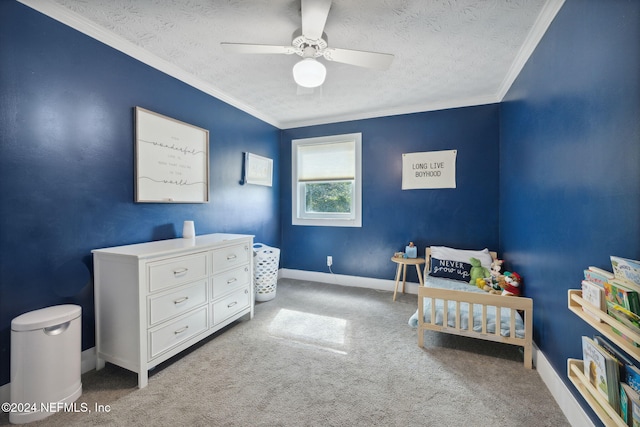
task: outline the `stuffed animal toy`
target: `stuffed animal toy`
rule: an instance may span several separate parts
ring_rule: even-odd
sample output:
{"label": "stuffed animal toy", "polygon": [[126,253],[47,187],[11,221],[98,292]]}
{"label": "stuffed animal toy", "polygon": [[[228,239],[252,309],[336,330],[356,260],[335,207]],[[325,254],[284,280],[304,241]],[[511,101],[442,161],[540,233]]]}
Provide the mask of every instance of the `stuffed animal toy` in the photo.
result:
{"label": "stuffed animal toy", "polygon": [[502,294],[503,290],[502,286],[504,282],[504,276],[501,272],[504,261],[499,259],[494,259],[491,264],[489,282],[484,288],[484,290],[493,294]]}
{"label": "stuffed animal toy", "polygon": [[488,288],[490,288],[491,279],[489,278],[477,278],[476,281],[476,285],[477,287],[486,291],[488,291],[487,287]]}
{"label": "stuffed animal toy", "polygon": [[475,258],[471,257],[470,260],[471,267],[470,272],[470,277],[469,284],[473,285],[478,286],[477,279],[482,279],[486,277],[490,277],[490,273],[489,270],[481,265],[481,261]]}
{"label": "stuffed animal toy", "polygon": [[486,292],[499,295],[501,294],[503,290],[495,281],[495,284],[490,276],[486,278],[480,278],[476,279],[476,284],[478,288],[482,289]]}
{"label": "stuffed animal toy", "polygon": [[494,259],[492,262],[490,271],[491,277],[495,283],[496,282],[497,282],[499,278],[502,274],[501,273],[503,262],[503,260],[498,259]]}
{"label": "stuffed animal toy", "polygon": [[507,295],[520,296],[521,292],[521,284],[522,280],[521,276],[517,273],[513,272],[505,272],[504,277],[504,282],[502,286],[503,290],[502,295]]}

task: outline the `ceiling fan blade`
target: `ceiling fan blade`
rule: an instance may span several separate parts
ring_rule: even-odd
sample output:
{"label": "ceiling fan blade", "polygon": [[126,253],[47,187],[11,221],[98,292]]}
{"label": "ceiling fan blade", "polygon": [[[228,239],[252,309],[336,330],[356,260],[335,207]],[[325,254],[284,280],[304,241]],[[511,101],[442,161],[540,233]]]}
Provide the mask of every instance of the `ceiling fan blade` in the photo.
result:
{"label": "ceiling fan blade", "polygon": [[302,33],[308,40],[317,40],[321,39],[324,29],[331,4],[331,0],[301,0],[302,29]]}
{"label": "ceiling fan blade", "polygon": [[234,43],[221,42],[221,47],[226,53],[245,54],[292,54],[296,53],[296,48],[292,46],[284,46],[268,45],[256,44]]}
{"label": "ceiling fan blade", "polygon": [[395,56],[391,54],[335,48],[325,48],[322,55],[328,60],[367,68],[371,68],[381,70],[385,70],[389,68]]}

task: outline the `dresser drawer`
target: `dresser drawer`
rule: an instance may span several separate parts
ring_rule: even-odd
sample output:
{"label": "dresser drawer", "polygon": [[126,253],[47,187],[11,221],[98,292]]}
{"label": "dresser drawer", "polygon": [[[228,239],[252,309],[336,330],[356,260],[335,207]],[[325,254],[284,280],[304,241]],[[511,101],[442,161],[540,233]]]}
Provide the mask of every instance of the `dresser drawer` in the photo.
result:
{"label": "dresser drawer", "polygon": [[213,298],[217,298],[235,290],[240,288],[244,288],[250,285],[250,267],[245,265],[213,276],[212,281],[212,294]]}
{"label": "dresser drawer", "polygon": [[180,287],[178,290],[173,290],[167,293],[159,294],[148,298],[149,315],[148,324],[152,326],[166,320],[179,315],[207,302],[207,280],[203,279],[193,284]]}
{"label": "dresser drawer", "polygon": [[248,243],[217,249],[213,251],[213,271],[216,272],[221,271],[247,263],[251,260],[252,249]]}
{"label": "dresser drawer", "polygon": [[250,304],[250,291],[248,288],[244,288],[237,291],[213,303],[212,318],[212,325],[215,325],[223,321],[246,308],[248,308]]}
{"label": "dresser drawer", "polygon": [[148,334],[149,338],[149,360],[167,351],[194,336],[207,330],[208,326],[207,320],[208,307],[206,306],[174,320],[163,326],[150,330]]}
{"label": "dresser drawer", "polygon": [[169,287],[191,282],[203,278],[207,275],[207,254],[204,252],[192,255],[174,258],[167,260],[154,262],[149,264],[149,289],[151,293]]}

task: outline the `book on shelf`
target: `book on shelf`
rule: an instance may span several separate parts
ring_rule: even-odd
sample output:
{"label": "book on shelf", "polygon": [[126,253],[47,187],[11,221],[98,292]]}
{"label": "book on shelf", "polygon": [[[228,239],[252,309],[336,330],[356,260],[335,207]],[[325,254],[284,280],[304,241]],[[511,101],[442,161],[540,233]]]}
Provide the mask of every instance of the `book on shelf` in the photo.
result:
{"label": "book on shelf", "polygon": [[630,424],[627,424],[636,427],[640,426],[640,402],[633,400],[632,403],[632,419]]}
{"label": "book on shelf", "polygon": [[615,278],[609,280],[609,283],[613,284],[613,285],[630,289],[636,292],[640,295],[640,285],[638,285],[627,280]]}
{"label": "book on shelf", "polygon": [[589,381],[603,397],[607,399],[612,408],[618,413],[620,409],[620,400],[619,371],[618,362],[611,356],[599,345],[592,339],[586,336],[582,336],[584,373]]}
{"label": "book on shelf", "polygon": [[636,285],[640,287],[640,261],[628,259],[616,256],[610,256],[612,266],[614,275],[616,279],[627,281]]}
{"label": "book on shelf", "polygon": [[604,283],[611,279],[615,278],[614,274],[606,270],[591,266],[584,270],[584,279],[596,284],[604,288]]}
{"label": "book on shelf", "polygon": [[635,390],[640,393],[640,369],[635,366],[635,365],[631,364],[625,366],[626,374],[626,381],[629,386]]}
{"label": "book on shelf", "polygon": [[[607,313],[616,320],[638,334],[640,334],[640,316],[639,316],[620,306],[609,301],[607,301]],[[640,343],[638,343],[632,338],[624,334],[623,332],[611,325],[612,331],[619,335],[635,347],[640,347]]]}
{"label": "book on shelf", "polygon": [[606,310],[606,306],[605,293],[603,288],[587,280],[583,280],[581,285],[582,289],[582,298],[594,307],[589,307],[583,306],[583,311],[590,315],[597,321],[602,322],[599,313]]}
{"label": "book on shelf", "polygon": [[633,365],[633,362],[628,358],[626,354],[619,350],[613,345],[606,340],[601,336],[596,335],[593,339],[597,344],[601,346],[603,350],[613,357],[618,362],[619,372],[619,377],[620,381],[627,382],[627,372],[626,365]]}
{"label": "book on shelf", "polygon": [[632,426],[634,418],[633,415],[633,405],[640,406],[640,394],[626,383],[621,381],[620,386],[620,414],[622,418],[627,425]]}
{"label": "book on shelf", "polygon": [[604,291],[606,300],[618,305],[636,314],[640,314],[640,293],[626,285],[614,279],[604,282]]}

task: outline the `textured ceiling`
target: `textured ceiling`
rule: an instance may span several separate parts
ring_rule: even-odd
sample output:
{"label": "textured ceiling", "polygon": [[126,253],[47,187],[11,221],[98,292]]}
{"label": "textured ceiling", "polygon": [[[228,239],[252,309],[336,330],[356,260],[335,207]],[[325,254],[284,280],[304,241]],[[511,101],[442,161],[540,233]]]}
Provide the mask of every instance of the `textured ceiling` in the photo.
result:
{"label": "textured ceiling", "polygon": [[311,94],[300,94],[292,76],[292,67],[300,58],[295,55],[249,55],[227,54],[222,51],[220,42],[290,45],[293,32],[301,26],[300,0],[18,0],[23,3],[145,62],[280,128],[285,128],[372,117],[499,102],[506,92],[565,0],[379,0],[375,1],[333,0],[325,28],[330,47],[390,53],[396,57],[387,71],[372,70],[323,60],[328,71],[325,83]]}

